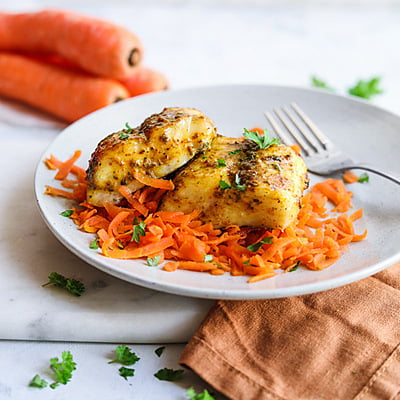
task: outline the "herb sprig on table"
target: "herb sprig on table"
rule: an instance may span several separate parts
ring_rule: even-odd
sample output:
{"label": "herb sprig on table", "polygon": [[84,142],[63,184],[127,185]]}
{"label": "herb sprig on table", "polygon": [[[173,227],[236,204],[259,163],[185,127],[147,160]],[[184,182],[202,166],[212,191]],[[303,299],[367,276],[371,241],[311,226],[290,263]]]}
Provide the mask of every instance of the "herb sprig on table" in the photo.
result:
{"label": "herb sprig on table", "polygon": [[51,285],[65,289],[75,296],[81,296],[84,291],[85,291],[85,287],[83,283],[77,280],[71,278],[67,278],[60,274],[56,272],[51,272],[48,277],[48,281],[42,285],[43,287]]}

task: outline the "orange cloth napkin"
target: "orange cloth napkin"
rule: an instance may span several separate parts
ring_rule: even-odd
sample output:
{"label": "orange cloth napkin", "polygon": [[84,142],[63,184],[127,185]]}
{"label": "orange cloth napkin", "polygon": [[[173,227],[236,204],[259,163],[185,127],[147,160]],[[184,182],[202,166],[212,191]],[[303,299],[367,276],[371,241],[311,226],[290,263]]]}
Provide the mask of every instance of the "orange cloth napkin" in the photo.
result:
{"label": "orange cloth napkin", "polygon": [[235,400],[400,400],[400,264],[396,264],[382,272],[361,281],[339,288],[320,293],[289,298],[255,301],[218,301],[186,347],[180,359],[181,364],[190,368],[217,390]]}

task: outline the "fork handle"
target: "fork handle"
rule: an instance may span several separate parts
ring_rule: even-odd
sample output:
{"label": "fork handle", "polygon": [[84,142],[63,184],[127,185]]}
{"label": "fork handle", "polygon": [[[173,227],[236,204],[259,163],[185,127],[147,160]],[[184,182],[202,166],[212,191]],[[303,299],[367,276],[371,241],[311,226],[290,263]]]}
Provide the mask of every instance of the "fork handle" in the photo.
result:
{"label": "fork handle", "polygon": [[362,163],[358,164],[352,165],[346,168],[341,168],[340,171],[343,171],[347,169],[361,169],[365,171],[373,172],[373,173],[384,177],[399,185],[400,185],[400,179],[398,175],[396,175],[392,172],[380,170],[376,169],[376,167],[372,165]]}

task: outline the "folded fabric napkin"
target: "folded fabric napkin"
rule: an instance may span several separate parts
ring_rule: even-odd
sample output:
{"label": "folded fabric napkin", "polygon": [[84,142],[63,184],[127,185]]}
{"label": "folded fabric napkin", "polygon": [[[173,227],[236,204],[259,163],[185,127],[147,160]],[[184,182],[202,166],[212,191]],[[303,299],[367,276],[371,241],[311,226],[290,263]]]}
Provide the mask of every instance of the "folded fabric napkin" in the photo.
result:
{"label": "folded fabric napkin", "polygon": [[388,400],[400,399],[400,262],[376,275],[346,286],[314,294],[288,298],[256,301],[217,301],[185,349],[180,360],[181,364],[191,369],[217,390],[234,400]]}

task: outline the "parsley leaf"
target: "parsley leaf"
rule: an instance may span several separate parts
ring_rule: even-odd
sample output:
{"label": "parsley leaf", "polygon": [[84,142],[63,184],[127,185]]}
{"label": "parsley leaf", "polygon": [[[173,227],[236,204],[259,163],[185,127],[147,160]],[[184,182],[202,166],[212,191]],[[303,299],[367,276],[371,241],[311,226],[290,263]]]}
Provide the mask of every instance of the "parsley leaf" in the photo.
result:
{"label": "parsley leaf", "polygon": [[125,124],[125,127],[127,131],[127,133],[131,133],[133,130],[133,129],[129,124],[127,121]]}
{"label": "parsley leaf", "polygon": [[31,387],[43,388],[48,386],[48,382],[40,377],[39,375],[35,375],[31,381],[29,385]]}
{"label": "parsley leaf", "polygon": [[98,249],[99,247],[98,242],[98,238],[96,238],[90,243],[89,248],[92,249]]}
{"label": "parsley leaf", "polygon": [[294,265],[288,272],[293,272],[297,270],[301,262],[299,261],[297,261]]}
{"label": "parsley leaf", "polygon": [[217,168],[226,167],[226,161],[223,159],[217,159],[217,164],[218,162]]}
{"label": "parsley leaf", "polygon": [[119,135],[119,138],[123,140],[127,139],[129,136],[127,133],[123,132],[122,131]]}
{"label": "parsley leaf", "polygon": [[135,223],[132,236],[131,241],[136,241],[134,242],[139,243],[140,241],[140,237],[144,237],[146,235],[145,230],[146,225],[144,221],[137,222],[137,220],[136,218],[134,223]]}
{"label": "parsley leaf", "polygon": [[375,77],[369,80],[359,80],[355,86],[349,89],[348,88],[348,93],[352,95],[360,97],[366,99],[370,99],[375,95],[383,93],[383,90],[379,87],[380,83],[380,79],[379,77]]}
{"label": "parsley leaf", "polygon": [[273,243],[272,239],[274,238],[272,237],[266,237],[264,238],[258,242],[255,243],[248,246],[247,247],[248,250],[252,252],[257,252],[262,246],[262,244],[271,244]]}
{"label": "parsley leaf", "polygon": [[369,175],[366,173],[364,173],[360,175],[358,181],[360,183],[368,183],[369,181]]}
{"label": "parsley leaf", "polygon": [[245,127],[243,135],[248,139],[256,143],[260,148],[260,149],[264,149],[272,145],[280,143],[279,139],[273,137],[269,134],[268,130],[264,130],[264,134],[262,135],[258,134],[258,132],[254,132],[248,131]]}
{"label": "parsley leaf", "polygon": [[74,210],[66,210],[62,212],[61,211],[60,215],[66,217],[70,217],[74,212]]}
{"label": "parsley leaf", "polygon": [[246,189],[246,185],[242,185],[240,182],[240,179],[238,174],[236,174],[235,177],[235,183],[234,188],[239,191],[245,191]]}
{"label": "parsley leaf", "polygon": [[151,267],[157,266],[159,265],[161,258],[160,256],[156,256],[153,258],[148,257],[146,261],[148,266],[153,266]]}
{"label": "parsley leaf", "polygon": [[243,150],[240,148],[229,152],[228,151],[228,155],[233,155],[237,154]]}
{"label": "parsley leaf", "polygon": [[221,189],[223,190],[232,188],[232,186],[225,181],[224,180],[220,180],[219,183],[220,190]]}
{"label": "parsley leaf", "polygon": [[165,349],[165,346],[161,346],[163,347],[160,347],[155,350],[155,354],[159,357],[160,357]]}
{"label": "parsley leaf", "polygon": [[58,358],[51,358],[50,361],[51,365],[50,365],[54,372],[56,376],[56,381],[49,386],[54,390],[60,383],[65,385],[69,382],[72,377],[72,373],[76,368],[76,364],[73,360],[72,354],[68,351],[64,351],[62,354],[62,359],[60,362]]}
{"label": "parsley leaf", "polygon": [[216,400],[214,396],[213,396],[205,389],[202,393],[196,394],[194,388],[189,388],[186,393],[187,398],[190,400]]}
{"label": "parsley leaf", "polygon": [[325,89],[331,91],[336,91],[331,87],[327,84],[327,83],[320,79],[315,76],[312,76],[311,78],[311,82],[312,86]]}
{"label": "parsley leaf", "polygon": [[42,285],[44,287],[51,284],[57,287],[63,288],[67,290],[71,293],[77,296],[81,296],[81,294],[85,291],[85,287],[83,283],[77,280],[69,278],[65,278],[64,276],[60,274],[55,272],[51,272],[48,277],[49,281],[46,283]]}
{"label": "parsley leaf", "polygon": [[126,381],[127,379],[127,377],[134,376],[134,374],[135,370],[130,368],[122,367],[118,369],[121,377],[122,376]]}
{"label": "parsley leaf", "polygon": [[185,370],[181,369],[175,370],[167,368],[162,368],[164,369],[161,369],[153,375],[157,378],[157,379],[167,381],[175,381],[179,380],[182,376]]}
{"label": "parsley leaf", "polygon": [[125,345],[120,345],[116,347],[115,352],[117,354],[117,358],[114,360],[108,362],[109,364],[117,362],[124,365],[132,365],[136,363],[136,362],[140,360],[140,358]]}

